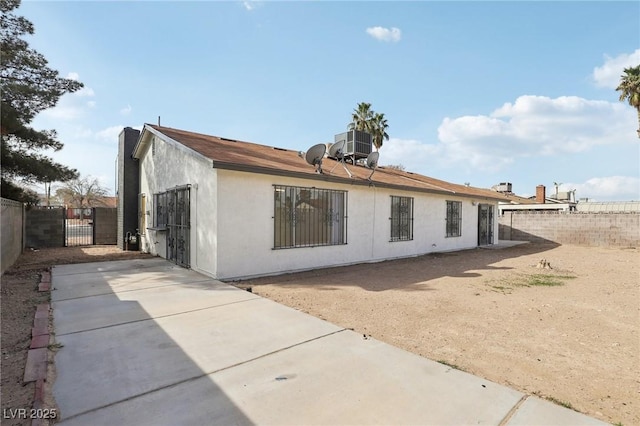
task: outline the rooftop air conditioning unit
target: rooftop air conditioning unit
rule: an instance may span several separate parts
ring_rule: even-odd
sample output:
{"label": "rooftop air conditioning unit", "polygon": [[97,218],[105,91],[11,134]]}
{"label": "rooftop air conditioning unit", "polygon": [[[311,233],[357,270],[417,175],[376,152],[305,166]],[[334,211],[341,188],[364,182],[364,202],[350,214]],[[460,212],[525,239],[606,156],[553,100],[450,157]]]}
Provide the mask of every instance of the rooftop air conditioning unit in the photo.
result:
{"label": "rooftop air conditioning unit", "polygon": [[511,193],[512,191],[512,183],[504,182],[494,186],[494,188],[497,192],[506,193]]}
{"label": "rooftop air conditioning unit", "polygon": [[345,140],[345,145],[344,156],[354,161],[360,158],[366,158],[372,151],[372,137],[370,134],[363,131],[351,130],[347,132],[335,135],[334,142],[337,143]]}

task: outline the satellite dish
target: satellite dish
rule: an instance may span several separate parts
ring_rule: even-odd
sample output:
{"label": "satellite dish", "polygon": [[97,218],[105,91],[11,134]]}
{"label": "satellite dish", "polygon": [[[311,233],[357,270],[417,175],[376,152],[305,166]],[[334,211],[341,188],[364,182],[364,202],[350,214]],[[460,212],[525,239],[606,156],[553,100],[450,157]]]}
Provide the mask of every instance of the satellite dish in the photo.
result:
{"label": "satellite dish", "polygon": [[372,171],[368,178],[368,180],[370,180],[374,173],[378,163],[379,157],[379,152],[375,151],[370,153],[367,157],[366,162],[366,167],[372,169]]}
{"label": "satellite dish", "polygon": [[[328,155],[330,158],[334,158],[338,160],[351,179],[352,175],[348,169],[345,164],[345,156],[344,152],[346,143],[345,139],[340,141],[332,144]],[[331,170],[330,172],[334,172],[333,171],[337,165],[337,163]]]}
{"label": "satellite dish", "polygon": [[305,159],[307,163],[311,165],[316,166],[316,173],[322,173],[322,169],[321,167],[323,158],[326,152],[326,144],[318,144],[313,146],[307,151],[305,155]]}
{"label": "satellite dish", "polygon": [[379,159],[379,152],[375,151],[374,151],[367,156],[366,163],[366,167],[373,169],[377,168],[377,164]]}
{"label": "satellite dish", "polygon": [[342,140],[331,145],[328,156],[331,158],[336,158],[334,159],[342,160],[344,157],[344,149],[346,141]]}

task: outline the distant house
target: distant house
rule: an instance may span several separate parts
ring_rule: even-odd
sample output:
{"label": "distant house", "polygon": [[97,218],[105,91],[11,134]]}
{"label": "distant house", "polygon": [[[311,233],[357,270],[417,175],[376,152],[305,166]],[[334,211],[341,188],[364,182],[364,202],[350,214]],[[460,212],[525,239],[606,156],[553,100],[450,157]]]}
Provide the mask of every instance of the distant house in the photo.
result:
{"label": "distant house", "polygon": [[116,208],[117,206],[117,197],[113,196],[103,196],[105,197],[100,197],[98,201],[92,206],[95,207],[99,207]]}
{"label": "distant house", "polygon": [[501,217],[506,212],[528,211],[551,212],[556,212],[560,211],[567,212],[576,211],[578,203],[575,200],[575,191],[559,192],[551,196],[547,196],[545,185],[538,185],[536,188],[536,195],[532,197],[522,197],[517,195],[512,192],[512,183],[500,183],[491,189],[502,194],[506,199],[499,202],[498,210]]}
{"label": "distant house", "polygon": [[581,199],[577,205],[577,211],[583,213],[640,213],[640,201],[616,201],[596,202]]}
{"label": "distant house", "polygon": [[454,184],[414,173],[380,167],[374,171],[356,162],[344,165],[331,158],[324,158],[321,174],[297,151],[146,124],[139,135],[132,154],[139,168],[139,226],[141,250],[166,258],[178,264],[219,279],[234,279],[413,256],[431,252],[465,249],[497,243],[497,210],[499,201],[508,201],[507,197],[495,191]]}

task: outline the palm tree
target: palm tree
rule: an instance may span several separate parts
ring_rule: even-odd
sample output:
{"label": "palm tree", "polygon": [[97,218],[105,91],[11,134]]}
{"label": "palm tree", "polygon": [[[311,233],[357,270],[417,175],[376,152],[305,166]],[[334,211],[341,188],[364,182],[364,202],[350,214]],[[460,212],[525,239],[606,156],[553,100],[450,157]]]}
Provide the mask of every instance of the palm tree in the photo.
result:
{"label": "palm tree", "polygon": [[639,138],[640,136],[640,65],[633,67],[625,68],[619,85],[615,90],[620,92],[619,100],[623,101],[627,100],[630,105],[635,108],[638,112],[639,129],[637,131]]}
{"label": "palm tree", "polygon": [[354,111],[352,115],[352,121],[347,128],[350,130],[357,130],[361,131],[370,132],[370,122],[373,117],[374,113],[371,109],[371,103],[361,102]]}
{"label": "palm tree", "polygon": [[389,136],[386,131],[388,127],[387,120],[384,116],[384,113],[374,113],[372,118],[369,123],[370,123],[369,129],[372,135],[373,143],[377,151],[381,148],[384,140],[389,140]]}

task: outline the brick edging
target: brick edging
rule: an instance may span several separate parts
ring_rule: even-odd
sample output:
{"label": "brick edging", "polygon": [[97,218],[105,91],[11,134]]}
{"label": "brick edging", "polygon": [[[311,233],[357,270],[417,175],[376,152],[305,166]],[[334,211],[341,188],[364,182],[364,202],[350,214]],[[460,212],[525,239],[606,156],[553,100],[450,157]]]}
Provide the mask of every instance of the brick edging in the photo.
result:
{"label": "brick edging", "polygon": [[[33,324],[31,331],[31,341],[27,356],[24,372],[23,383],[35,382],[35,388],[32,407],[35,411],[45,407],[45,384],[47,376],[48,360],[48,349],[50,342],[49,324],[51,312],[51,307],[49,303],[38,304],[34,317]],[[51,289],[51,270],[42,271],[38,289],[39,292],[49,292]],[[39,426],[45,424],[44,419],[32,418],[31,426]]]}

